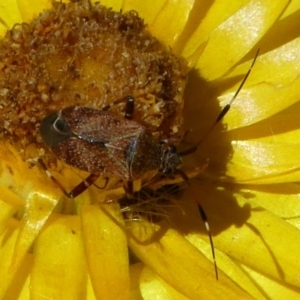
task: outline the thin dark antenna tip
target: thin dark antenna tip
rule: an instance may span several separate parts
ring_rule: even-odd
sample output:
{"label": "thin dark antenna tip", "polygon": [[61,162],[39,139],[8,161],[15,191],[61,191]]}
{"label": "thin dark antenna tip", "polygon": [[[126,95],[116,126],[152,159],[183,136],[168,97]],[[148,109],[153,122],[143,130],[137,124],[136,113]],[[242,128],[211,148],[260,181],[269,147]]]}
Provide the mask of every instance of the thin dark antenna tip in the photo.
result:
{"label": "thin dark antenna tip", "polygon": [[215,249],[212,236],[211,231],[209,224],[208,219],[204,210],[202,206],[198,203],[198,207],[202,220],[204,223],[209,240],[211,248],[211,253],[214,265],[216,278],[218,281],[218,269],[216,259]]}
{"label": "thin dark antenna tip", "polygon": [[217,282],[219,279],[218,270],[217,266],[216,261],[214,261],[214,265],[216,278]]}
{"label": "thin dark antenna tip", "polygon": [[241,82],[239,87],[230,101],[227,105],[231,106],[234,101],[243,87],[250,74],[255,63],[257,58],[260,51],[259,47],[258,49],[253,60],[251,65],[243,79],[242,82]]}
{"label": "thin dark antenna tip", "polygon": [[178,169],[177,168],[176,173],[182,177],[182,178],[187,184],[191,193],[192,197],[196,203],[202,220],[205,226],[206,231],[209,238],[209,240],[211,248],[211,253],[214,265],[216,280],[218,280],[218,269],[216,259],[215,250],[212,236],[211,231],[209,224],[208,219],[204,210],[200,203],[200,202],[197,198],[197,196],[190,182],[188,177],[182,170]]}
{"label": "thin dark antenna tip", "polygon": [[188,149],[181,152],[180,155],[183,156],[190,154],[196,151],[200,144],[204,141],[214,128],[224,117],[228,112],[230,110],[231,106],[237,97],[244,85],[250,74],[258,56],[260,51],[260,47],[258,49],[252,62],[252,63],[243,79],[235,93],[229,102],[223,108],[217,117],[215,121],[208,131],[206,133],[198,142],[196,145]]}

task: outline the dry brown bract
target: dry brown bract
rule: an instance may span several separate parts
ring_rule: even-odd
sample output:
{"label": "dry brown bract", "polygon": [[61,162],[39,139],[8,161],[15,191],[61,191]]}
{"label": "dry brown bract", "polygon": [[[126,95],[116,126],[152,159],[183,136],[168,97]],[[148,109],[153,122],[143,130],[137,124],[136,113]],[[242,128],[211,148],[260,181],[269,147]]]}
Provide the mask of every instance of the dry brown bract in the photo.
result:
{"label": "dry brown bract", "polygon": [[[87,8],[80,3],[54,3],[52,10],[44,12],[29,24],[19,24],[6,34],[0,45],[0,125],[2,137],[12,142],[25,159],[39,155],[45,151],[39,136],[40,120],[50,113],[71,105],[82,105],[100,109],[105,105],[129,94],[136,98],[136,108],[134,120],[156,133],[158,139],[168,137],[180,132],[182,121],[181,112],[186,70],[182,68],[181,64],[168,48],[162,45],[150,35],[141,19],[133,11],[123,14],[114,11],[98,4]],[[114,113],[122,117],[123,103],[110,109]]]}

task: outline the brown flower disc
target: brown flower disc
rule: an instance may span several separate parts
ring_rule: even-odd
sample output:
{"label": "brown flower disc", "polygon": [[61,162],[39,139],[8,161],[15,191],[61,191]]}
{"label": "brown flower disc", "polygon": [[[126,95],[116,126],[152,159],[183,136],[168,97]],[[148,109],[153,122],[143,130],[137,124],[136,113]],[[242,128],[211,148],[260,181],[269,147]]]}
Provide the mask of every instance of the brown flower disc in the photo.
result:
{"label": "brown flower disc", "polygon": [[[10,141],[26,159],[42,155],[45,150],[39,134],[40,121],[50,113],[72,105],[86,106],[99,109],[108,104],[129,95],[134,96],[136,105],[134,120],[152,131],[158,140],[181,133],[182,117],[181,113],[183,105],[182,99],[185,82],[186,69],[168,48],[151,36],[141,18],[133,11],[123,14],[97,4],[88,7],[80,3],[63,4],[58,2],[53,4],[53,9],[45,11],[30,23],[15,25],[0,42],[0,125],[2,138]],[[110,111],[123,118],[124,102],[112,107]]]}

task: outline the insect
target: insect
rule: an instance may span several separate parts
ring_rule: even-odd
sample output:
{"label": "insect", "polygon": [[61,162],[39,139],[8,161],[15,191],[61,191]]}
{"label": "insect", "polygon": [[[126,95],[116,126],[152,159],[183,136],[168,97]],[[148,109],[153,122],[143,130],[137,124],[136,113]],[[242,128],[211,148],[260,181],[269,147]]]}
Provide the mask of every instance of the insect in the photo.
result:
{"label": "insect", "polygon": [[125,114],[125,118],[120,118],[106,111],[112,106],[110,105],[100,110],[87,107],[77,106],[67,107],[44,118],[41,123],[40,130],[43,141],[47,147],[49,147],[56,156],[68,164],[92,174],[79,186],[75,187],[70,193],[64,192],[67,197],[73,198],[77,196],[81,193],[100,176],[119,178],[128,181],[124,188],[128,194],[133,194],[132,181],[141,177],[148,171],[157,170],[165,174],[170,174],[174,173],[181,162],[181,158],[174,145],[170,145],[165,141],[159,143],[153,139],[152,134],[149,130],[142,126],[131,120],[134,108],[134,100],[130,95],[125,98],[126,103]]}
{"label": "insect", "polygon": [[[125,118],[117,117],[108,111],[111,105],[106,106],[101,110],[79,106],[71,106],[49,115],[42,120],[40,128],[40,134],[46,146],[61,160],[82,170],[88,171],[90,175],[70,192],[66,191],[47,169],[44,163],[40,160],[41,164],[51,178],[61,189],[67,197],[74,198],[80,194],[96,181],[99,176],[120,178],[126,182],[125,187],[126,192],[129,196],[133,194],[132,182],[141,177],[148,171],[156,170],[164,175],[179,174],[189,186],[198,205],[201,216],[209,236],[215,267],[216,277],[218,278],[213,242],[206,214],[191,187],[190,181],[185,173],[179,169],[182,161],[182,156],[188,155],[195,152],[206,137],[216,125],[226,115],[248,77],[256,60],[259,50],[256,55],[249,69],[236,92],[229,103],[223,108],[208,132],[196,145],[181,152],[168,140],[157,142],[153,137],[151,131],[132,120],[134,109],[134,98],[126,95]],[[125,100],[121,99],[112,104]]]}

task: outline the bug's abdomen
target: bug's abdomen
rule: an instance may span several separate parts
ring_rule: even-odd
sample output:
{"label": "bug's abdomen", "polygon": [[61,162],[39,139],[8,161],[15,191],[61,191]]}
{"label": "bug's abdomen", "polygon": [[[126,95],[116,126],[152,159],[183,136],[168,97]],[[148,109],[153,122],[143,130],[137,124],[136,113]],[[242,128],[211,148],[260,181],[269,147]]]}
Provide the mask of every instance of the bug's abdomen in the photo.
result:
{"label": "bug's abdomen", "polygon": [[52,149],[55,155],[68,164],[82,170],[92,173],[102,175],[106,177],[114,177],[122,179],[130,179],[128,170],[126,166],[127,165],[121,162],[125,159],[121,160],[122,155],[124,158],[124,150],[116,149],[107,149],[105,145],[99,142],[97,143],[92,143],[76,138],[69,138]]}

